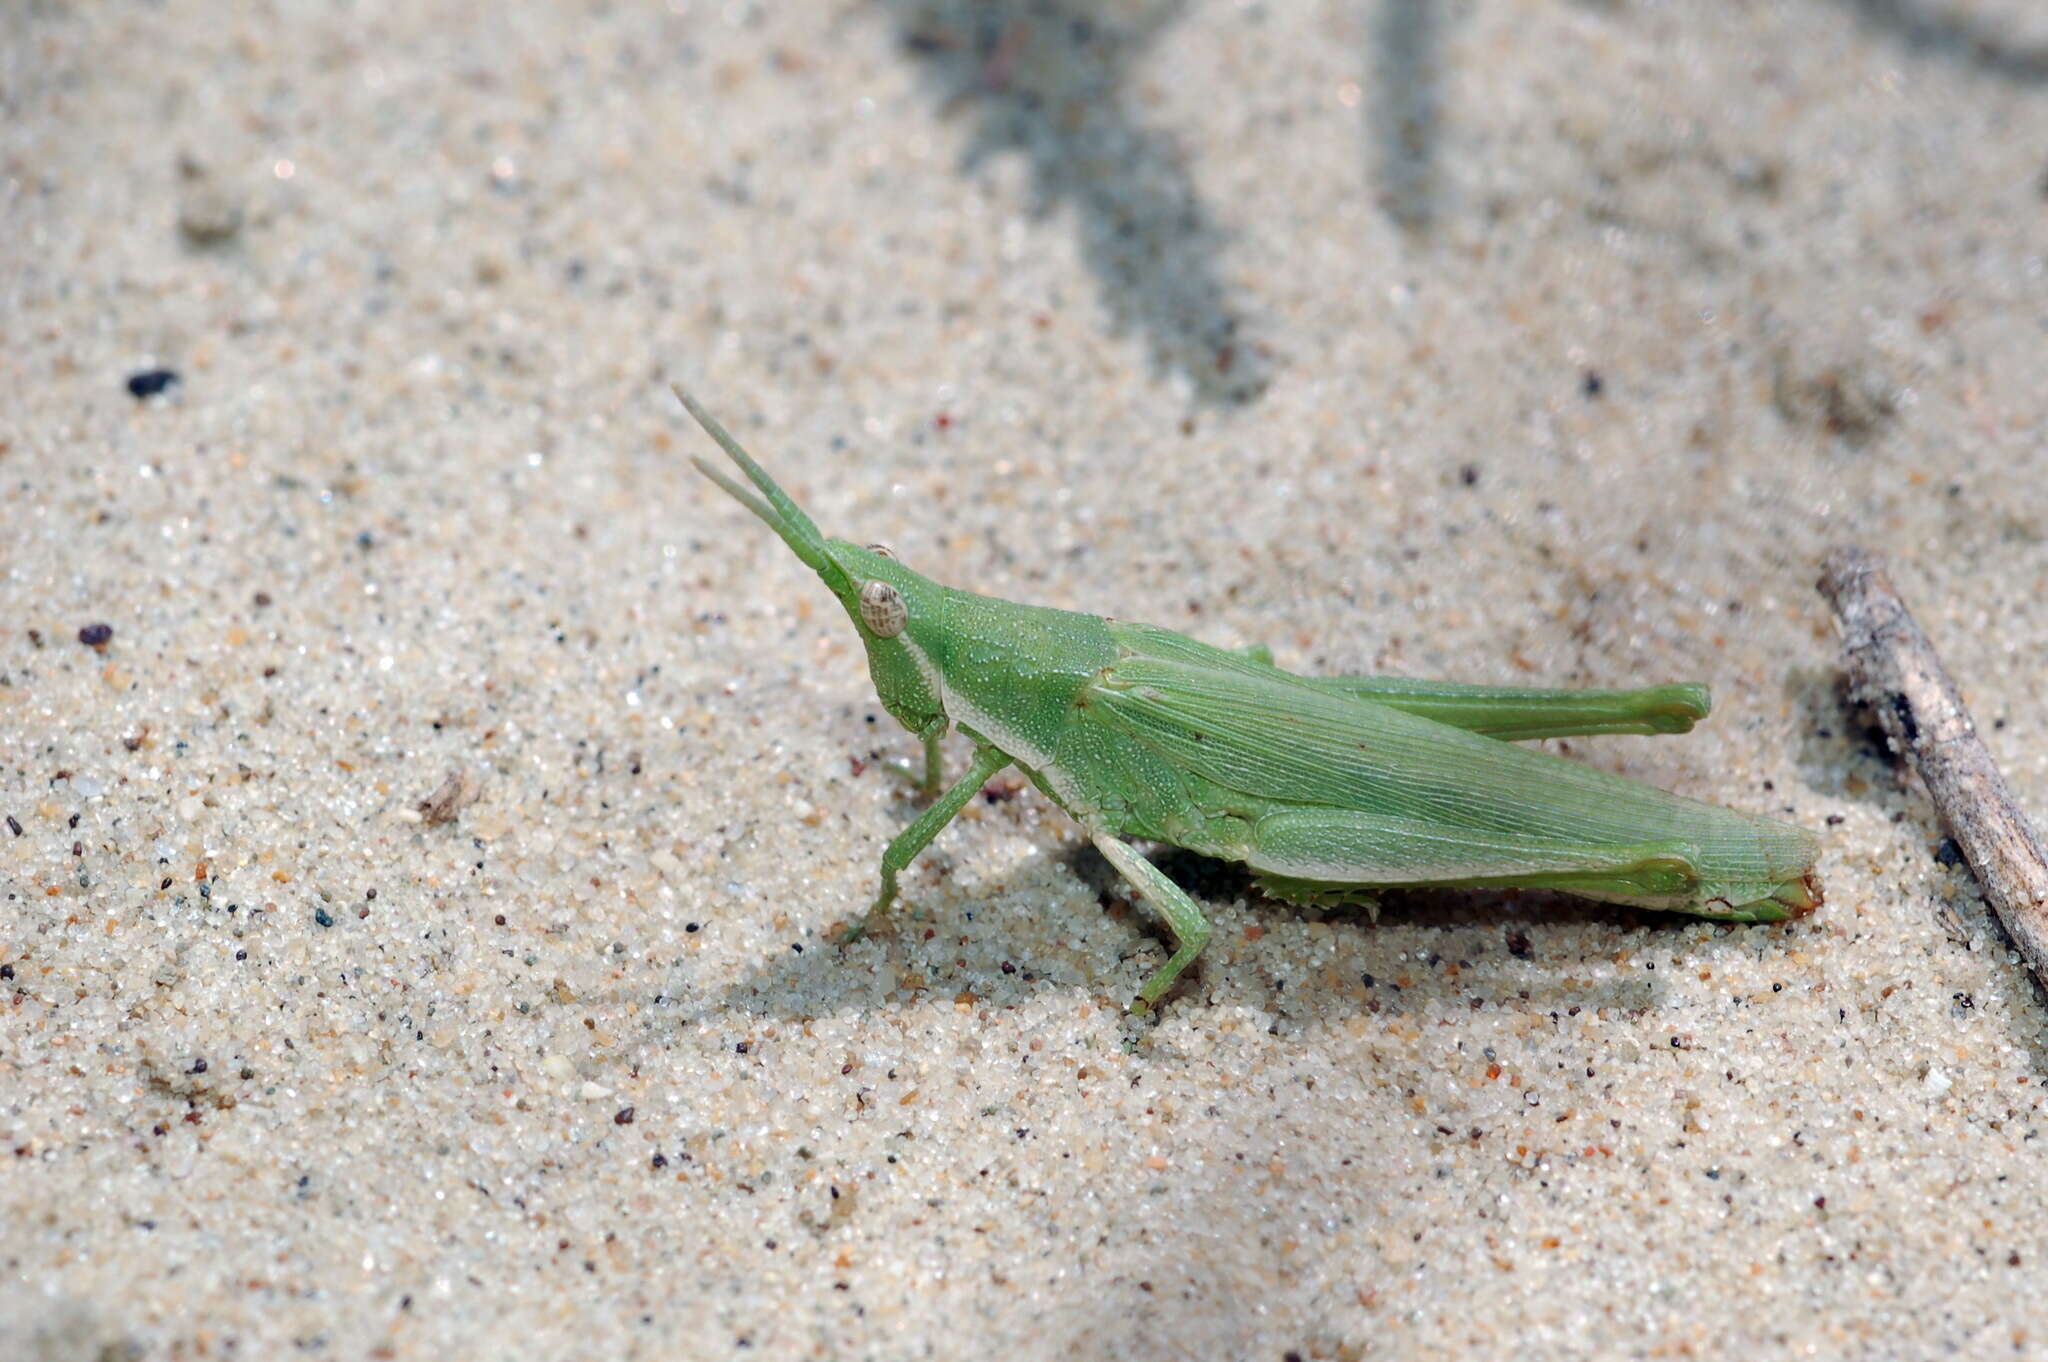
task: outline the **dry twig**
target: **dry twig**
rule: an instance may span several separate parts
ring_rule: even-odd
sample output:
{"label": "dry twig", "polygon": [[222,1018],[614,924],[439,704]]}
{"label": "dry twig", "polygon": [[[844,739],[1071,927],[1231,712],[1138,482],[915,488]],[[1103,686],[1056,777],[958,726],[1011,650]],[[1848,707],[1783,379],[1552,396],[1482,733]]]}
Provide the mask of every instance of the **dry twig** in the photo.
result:
{"label": "dry twig", "polygon": [[1910,758],[1942,820],[1975,873],[1986,897],[2040,981],[2048,986],[2048,857],[1981,739],[1957,689],[1935,651],[1871,553],[1851,546],[1828,553],[1818,587],[1836,609],[1852,696],[1873,709],[1893,748]]}

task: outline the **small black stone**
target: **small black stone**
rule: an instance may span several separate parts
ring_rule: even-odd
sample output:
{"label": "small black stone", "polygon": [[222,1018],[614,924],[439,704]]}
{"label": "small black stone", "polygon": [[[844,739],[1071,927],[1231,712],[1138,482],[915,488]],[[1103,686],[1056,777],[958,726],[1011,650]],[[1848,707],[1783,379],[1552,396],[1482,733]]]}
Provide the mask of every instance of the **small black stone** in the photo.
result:
{"label": "small black stone", "polygon": [[174,370],[160,368],[135,372],[126,379],[126,388],[135,399],[140,400],[161,394],[171,387],[182,382],[181,375]]}
{"label": "small black stone", "polygon": [[332,927],[334,920],[324,908],[316,909],[314,919],[317,924],[323,928]]}
{"label": "small black stone", "polygon": [[78,641],[83,645],[96,648],[104,647],[113,637],[114,631],[111,625],[101,622],[95,622],[82,627],[77,634]]}

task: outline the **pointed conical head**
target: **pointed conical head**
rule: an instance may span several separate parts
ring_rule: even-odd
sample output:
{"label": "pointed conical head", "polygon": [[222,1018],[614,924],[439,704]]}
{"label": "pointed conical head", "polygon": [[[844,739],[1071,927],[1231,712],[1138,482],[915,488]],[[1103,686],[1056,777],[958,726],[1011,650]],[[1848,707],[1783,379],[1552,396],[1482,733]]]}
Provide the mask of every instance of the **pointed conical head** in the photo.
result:
{"label": "pointed conical head", "polygon": [[748,478],[759,497],[702,458],[692,458],[696,468],[773,529],[802,561],[814,569],[841,603],[864,639],[872,681],[884,706],[909,729],[920,734],[945,721],[940,673],[943,639],[944,588],[902,565],[886,548],[824,537],[806,514],[716,420],[680,386],[671,385],[681,403]]}

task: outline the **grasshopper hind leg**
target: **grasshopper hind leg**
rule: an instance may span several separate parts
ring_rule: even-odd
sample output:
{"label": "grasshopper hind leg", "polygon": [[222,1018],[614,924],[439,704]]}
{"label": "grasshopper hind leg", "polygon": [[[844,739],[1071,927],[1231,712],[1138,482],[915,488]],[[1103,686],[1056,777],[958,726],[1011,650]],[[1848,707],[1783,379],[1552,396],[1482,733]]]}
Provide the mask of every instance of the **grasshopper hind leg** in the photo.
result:
{"label": "grasshopper hind leg", "polygon": [[[1688,732],[1711,711],[1709,687],[1698,683],[1673,683],[1622,690],[1609,690],[1488,686],[1395,676],[1391,675],[1296,676],[1302,682],[1321,691],[1374,702],[1436,722],[1507,741],[1610,734],[1675,734]],[[1264,666],[1276,666],[1271,648],[1254,642],[1230,651]]]}
{"label": "grasshopper hind leg", "polygon": [[1254,849],[1246,859],[1265,885],[1283,899],[1320,905],[1359,900],[1371,889],[1399,887],[1509,887],[1552,888],[1647,906],[1695,910],[1703,895],[1696,849],[1678,841],[1625,845],[1586,844],[1355,811],[1304,809],[1266,815],[1253,826]]}
{"label": "grasshopper hind leg", "polygon": [[1763,855],[1704,862],[1697,847],[1683,840],[1623,844],[1581,843],[1343,810],[1296,810],[1265,816],[1254,825],[1254,849],[1247,859],[1267,890],[1288,901],[1321,906],[1364,899],[1372,889],[1400,887],[1549,888],[1595,899],[1734,922],[1776,922],[1811,909],[1819,900],[1811,873],[1784,879]]}
{"label": "grasshopper hind leg", "polygon": [[1708,687],[1695,683],[1676,683],[1626,690],[1578,690],[1485,686],[1381,676],[1301,677],[1314,688],[1384,705],[1430,720],[1505,741],[1611,734],[1675,734],[1689,732],[1712,708]]}

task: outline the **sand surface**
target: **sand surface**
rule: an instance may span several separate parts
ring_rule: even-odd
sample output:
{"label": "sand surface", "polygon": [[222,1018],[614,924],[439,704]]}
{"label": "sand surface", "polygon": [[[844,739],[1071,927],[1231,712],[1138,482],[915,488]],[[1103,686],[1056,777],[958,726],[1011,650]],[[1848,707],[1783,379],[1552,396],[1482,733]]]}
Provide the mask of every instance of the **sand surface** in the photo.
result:
{"label": "sand surface", "polygon": [[[124,4],[25,0],[0,13],[0,1143],[0,1355],[9,1358],[1308,1358],[2030,1355],[2048,1347],[2048,1011],[1919,797],[1843,709],[1816,563],[1835,541],[1884,548],[2029,808],[2048,812],[2047,608],[2048,11],[2031,0],[1046,3]],[[913,748],[874,701],[854,633],[813,575],[686,464],[709,449],[664,391],[686,378],[833,534],[878,541],[950,584],[1271,646],[1284,666],[1582,685],[1706,679],[1718,710],[1690,737],[1570,741],[1576,759],[1819,831],[1828,904],[1794,925],[1730,928],[1527,893],[1397,894],[1377,920],[1268,903],[1229,867],[1166,856],[1218,924],[1210,951],[1156,1018],[1120,1006],[1164,955],[1159,925],[1036,791],[976,803],[910,872],[892,931],[842,951],[825,934],[868,903],[882,846],[917,810],[879,763]]]}

